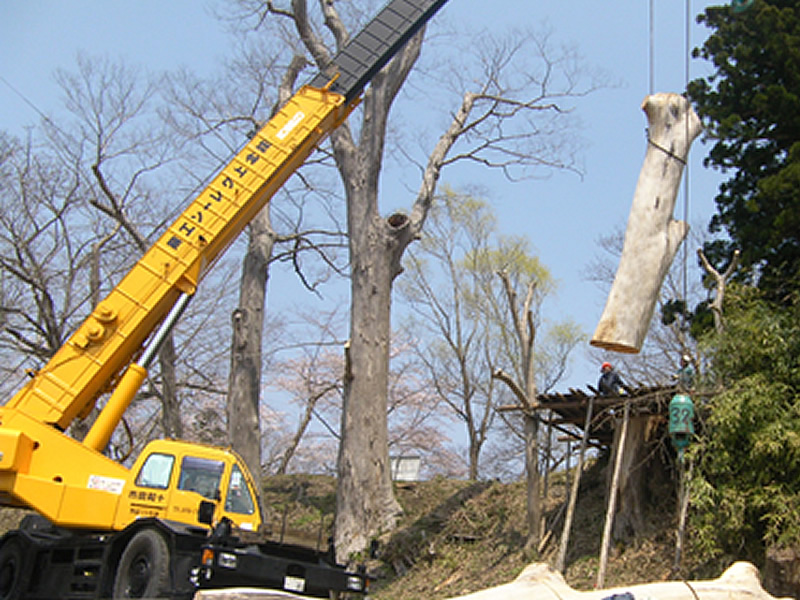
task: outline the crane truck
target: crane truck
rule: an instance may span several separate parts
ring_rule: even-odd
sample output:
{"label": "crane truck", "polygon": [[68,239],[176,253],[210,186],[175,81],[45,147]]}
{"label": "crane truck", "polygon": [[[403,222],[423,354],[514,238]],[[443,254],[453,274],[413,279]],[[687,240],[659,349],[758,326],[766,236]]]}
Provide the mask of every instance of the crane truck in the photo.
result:
{"label": "crane truck", "polygon": [[[220,171],[57,351],[0,410],[0,505],[31,509],[18,528],[0,538],[0,600],[30,598],[191,597],[196,587],[262,586],[323,597],[340,592],[365,592],[368,578],[362,571],[350,572],[336,562],[333,551],[258,539],[262,523],[255,483],[245,464],[233,450],[174,440],[151,441],[129,468],[103,453],[115,429],[145,379],[149,365],[208,270],[256,214],[329,133],[355,109],[368,82],[436,12],[447,0],[391,0],[365,28],[337,53],[329,67],[312,78],[262,127]],[[72,422],[88,416],[100,397],[108,399],[82,441],[65,433]]]}

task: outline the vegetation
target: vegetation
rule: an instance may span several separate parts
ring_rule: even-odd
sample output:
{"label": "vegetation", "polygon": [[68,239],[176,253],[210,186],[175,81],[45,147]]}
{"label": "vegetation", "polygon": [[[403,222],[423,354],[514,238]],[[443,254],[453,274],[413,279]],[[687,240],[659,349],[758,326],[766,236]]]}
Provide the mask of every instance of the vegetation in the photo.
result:
{"label": "vegetation", "polygon": [[745,559],[762,565],[768,546],[793,547],[800,542],[800,375],[797,357],[800,352],[800,312],[796,303],[784,308],[768,302],[754,288],[736,287],[729,292],[724,333],[708,341],[710,377],[721,391],[700,406],[706,417],[698,442],[690,451],[697,464],[696,476],[692,484],[693,522],[697,532],[691,537],[698,551],[712,564],[729,562],[732,558]]}
{"label": "vegetation", "polygon": [[717,392],[700,406],[704,420],[696,446],[689,452],[695,462],[691,517],[695,531],[690,540],[712,569],[736,556],[761,564],[769,547],[797,547],[800,542],[800,410],[798,357],[798,295],[800,280],[800,241],[797,235],[800,213],[798,167],[800,159],[800,72],[796,58],[800,49],[800,8],[795,1],[759,0],[738,11],[727,5],[707,8],[697,19],[714,30],[695,56],[712,61],[716,71],[711,76],[690,83],[688,90],[715,144],[705,162],[730,174],[716,198],[718,212],[709,224],[712,232],[727,235],[706,245],[705,252],[711,262],[722,266],[734,259],[734,251],[740,252],[740,266],[724,300],[722,328],[701,338],[708,369],[708,382]]}
{"label": "vegetation", "polygon": [[706,254],[713,264],[723,264],[730,260],[734,249],[740,249],[742,267],[738,277],[767,291],[772,299],[783,300],[786,294],[800,288],[800,240],[797,235],[800,225],[800,197],[796,192],[800,179],[800,63],[797,59],[800,49],[800,7],[792,0],[759,0],[748,10],[736,11],[726,4],[708,8],[698,19],[714,31],[694,55],[713,62],[716,71],[709,77],[691,82],[688,91],[714,143],[705,164],[730,173],[730,178],[722,184],[716,200],[718,211],[710,223],[711,232],[728,234],[706,246]]}

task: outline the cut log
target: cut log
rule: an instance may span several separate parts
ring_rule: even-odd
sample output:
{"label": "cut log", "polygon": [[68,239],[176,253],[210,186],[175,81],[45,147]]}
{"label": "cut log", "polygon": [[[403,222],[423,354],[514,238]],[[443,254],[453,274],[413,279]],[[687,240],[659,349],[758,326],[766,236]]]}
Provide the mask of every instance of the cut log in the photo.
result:
{"label": "cut log", "polygon": [[681,177],[691,143],[702,131],[701,122],[684,96],[670,93],[661,93],[646,97],[642,105],[648,120],[648,145],[629,216],[620,262],[602,315],[591,341],[591,345],[622,353],[636,353],[640,351],[649,326],[663,281],[681,242],[688,232],[688,224],[673,218],[676,197]]}
{"label": "cut log", "polygon": [[582,592],[572,589],[558,572],[543,563],[535,563],[527,567],[513,582],[455,598],[450,600],[603,600],[615,596],[632,599],[671,600],[766,600],[775,599],[761,587],[758,571],[752,564],[745,562],[736,562],[723,573],[718,579],[686,582],[682,581],[659,582]]}
{"label": "cut log", "polygon": [[[544,563],[534,563],[528,566],[513,582],[450,599],[455,600],[606,600],[616,595],[625,599],[674,600],[777,600],[761,587],[758,571],[750,562],[736,562],[715,580],[657,582],[582,592],[572,589],[560,574]],[[274,590],[247,588],[232,588],[213,590],[200,590],[195,595],[193,600],[306,600],[305,597]]]}
{"label": "cut log", "polygon": [[195,593],[194,600],[308,600],[308,596],[302,596],[278,590],[255,588],[240,587],[238,588],[226,588],[210,590],[201,590]]}

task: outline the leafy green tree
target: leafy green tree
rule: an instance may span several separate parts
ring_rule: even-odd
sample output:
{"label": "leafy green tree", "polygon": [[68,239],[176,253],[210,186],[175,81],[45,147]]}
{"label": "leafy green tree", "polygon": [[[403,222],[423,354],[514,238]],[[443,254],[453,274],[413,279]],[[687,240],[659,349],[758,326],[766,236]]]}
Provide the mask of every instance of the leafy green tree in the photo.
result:
{"label": "leafy green tree", "polygon": [[715,70],[710,76],[690,82],[688,92],[715,143],[705,163],[732,175],[722,184],[716,200],[718,211],[710,223],[711,233],[725,232],[728,237],[706,245],[706,255],[713,264],[724,267],[736,247],[741,250],[741,266],[737,276],[767,291],[771,299],[784,302],[788,293],[798,290],[800,281],[800,196],[797,192],[800,185],[800,6],[795,0],[758,0],[745,10],[736,10],[728,5],[707,8],[697,19],[714,30],[700,49],[695,49],[694,56],[712,61]]}
{"label": "leafy green tree", "polygon": [[[445,189],[432,206],[425,232],[416,247],[410,250],[404,262],[405,271],[397,286],[411,313],[407,329],[419,335],[417,350],[428,369],[434,391],[465,429],[468,447],[468,476],[475,480],[490,471],[495,476],[523,453],[526,436],[520,420],[508,418],[497,424],[497,406],[515,402],[506,385],[498,385],[493,375],[499,371],[528,397],[535,398],[537,389],[546,391],[565,375],[570,352],[584,337],[574,322],[546,323],[539,337],[542,302],[553,292],[555,285],[549,271],[530,253],[528,239],[500,235],[492,208],[479,198]],[[511,452],[502,452],[504,465],[483,457],[493,433],[498,445]],[[524,344],[516,333],[521,327],[526,338]],[[511,305],[510,298],[519,296],[519,306]],[[538,344],[533,352],[533,336]]]}
{"label": "leafy green tree", "polygon": [[726,563],[734,559],[746,559],[761,564],[767,547],[800,544],[800,370],[797,359],[800,349],[800,306],[796,302],[785,308],[763,300],[763,294],[754,288],[733,285],[726,296],[726,326],[723,334],[715,335],[707,348],[711,366],[710,375],[723,390],[698,407],[704,423],[698,443],[691,448],[697,463],[692,489],[696,535],[692,536],[700,555],[707,558],[716,557]]}

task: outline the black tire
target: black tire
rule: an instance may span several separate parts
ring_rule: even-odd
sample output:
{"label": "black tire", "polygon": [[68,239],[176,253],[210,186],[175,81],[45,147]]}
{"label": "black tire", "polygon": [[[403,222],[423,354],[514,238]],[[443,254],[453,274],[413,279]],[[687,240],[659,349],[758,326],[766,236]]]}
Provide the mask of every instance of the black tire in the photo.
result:
{"label": "black tire", "polygon": [[129,541],[122,554],[115,574],[113,590],[113,598],[161,598],[170,596],[169,575],[170,555],[168,546],[163,536],[153,529],[143,529],[135,534]]}
{"label": "black tire", "polygon": [[20,597],[23,565],[23,550],[22,545],[18,539],[8,539],[0,548],[0,600],[14,600]]}

